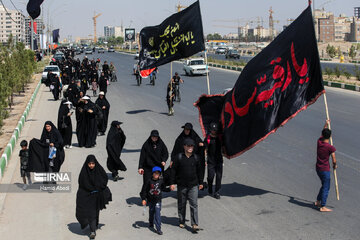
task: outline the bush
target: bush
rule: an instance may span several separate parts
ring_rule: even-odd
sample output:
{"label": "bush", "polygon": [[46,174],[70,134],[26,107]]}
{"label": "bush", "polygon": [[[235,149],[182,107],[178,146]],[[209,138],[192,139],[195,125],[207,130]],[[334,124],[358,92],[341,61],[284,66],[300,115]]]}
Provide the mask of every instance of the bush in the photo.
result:
{"label": "bush", "polygon": [[342,72],[341,71],[339,67],[337,66],[336,66],[333,72],[336,77],[339,78],[340,77]]}

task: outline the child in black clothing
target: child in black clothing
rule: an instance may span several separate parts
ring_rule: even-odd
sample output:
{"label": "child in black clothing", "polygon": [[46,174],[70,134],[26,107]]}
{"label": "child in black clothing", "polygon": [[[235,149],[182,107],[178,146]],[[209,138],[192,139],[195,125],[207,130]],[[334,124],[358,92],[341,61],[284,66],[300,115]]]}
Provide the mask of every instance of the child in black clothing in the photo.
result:
{"label": "child in black clothing", "polygon": [[140,193],[142,200],[142,205],[145,206],[148,202],[149,210],[149,228],[152,230],[154,227],[154,222],[156,227],[156,233],[162,236],[161,225],[161,207],[162,191],[165,190],[165,185],[162,177],[161,176],[161,167],[154,167],[152,170],[152,177],[145,186],[144,190]]}
{"label": "child in black clothing", "polygon": [[28,183],[30,184],[32,183],[31,181],[30,172],[27,171],[29,160],[29,155],[28,144],[26,140],[24,140],[20,142],[21,149],[19,153],[20,161],[20,173],[23,180],[24,185],[23,186],[23,190],[26,190],[27,188],[26,178],[28,179]]}

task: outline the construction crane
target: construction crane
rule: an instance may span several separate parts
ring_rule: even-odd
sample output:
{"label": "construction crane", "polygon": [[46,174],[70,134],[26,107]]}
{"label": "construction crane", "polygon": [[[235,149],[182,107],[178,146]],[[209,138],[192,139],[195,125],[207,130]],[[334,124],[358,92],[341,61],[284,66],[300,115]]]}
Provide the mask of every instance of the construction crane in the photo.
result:
{"label": "construction crane", "polygon": [[275,12],[272,9],[272,7],[270,7],[269,12],[270,13],[269,16],[269,24],[270,36],[270,40],[273,40],[274,38],[274,34],[275,36],[274,31],[275,33],[274,27],[274,23],[278,23],[280,22],[279,20],[275,20],[273,19],[273,15],[271,15]]}
{"label": "construction crane", "polygon": [[97,18],[101,15],[103,14],[100,13],[96,15],[96,12],[94,12],[94,15],[92,19],[93,19],[94,29],[94,43],[98,42],[97,41],[97,35],[96,30],[97,22]]}

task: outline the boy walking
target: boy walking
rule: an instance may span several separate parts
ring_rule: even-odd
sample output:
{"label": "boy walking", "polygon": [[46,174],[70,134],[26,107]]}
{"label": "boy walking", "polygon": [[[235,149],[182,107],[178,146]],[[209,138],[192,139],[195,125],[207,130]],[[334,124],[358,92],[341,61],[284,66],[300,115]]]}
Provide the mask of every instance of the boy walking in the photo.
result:
{"label": "boy walking", "polygon": [[30,184],[32,183],[31,181],[30,172],[27,171],[29,160],[29,155],[28,144],[26,140],[24,140],[20,142],[21,149],[19,153],[20,161],[20,173],[23,180],[24,185],[23,186],[23,190],[26,190],[28,186],[28,185],[26,182],[26,178],[28,179],[28,183]]}
{"label": "boy walking", "polygon": [[151,230],[154,229],[154,222],[156,227],[156,233],[162,236],[163,232],[161,230],[161,206],[162,192],[165,187],[163,180],[161,176],[161,168],[156,166],[152,170],[152,177],[146,184],[143,191],[141,192],[142,204],[144,207],[148,202],[149,210],[149,227]]}
{"label": "boy walking", "polygon": [[331,120],[326,120],[325,126],[322,131],[322,136],[318,139],[317,146],[317,157],[316,168],[317,174],[321,181],[322,186],[319,191],[316,203],[315,201],[315,206],[318,207],[321,212],[331,212],[332,210],[326,207],[326,203],[330,187],[330,169],[329,158],[331,155],[333,164],[333,169],[337,168],[335,153],[336,149],[329,142],[331,135],[331,131],[328,127]]}

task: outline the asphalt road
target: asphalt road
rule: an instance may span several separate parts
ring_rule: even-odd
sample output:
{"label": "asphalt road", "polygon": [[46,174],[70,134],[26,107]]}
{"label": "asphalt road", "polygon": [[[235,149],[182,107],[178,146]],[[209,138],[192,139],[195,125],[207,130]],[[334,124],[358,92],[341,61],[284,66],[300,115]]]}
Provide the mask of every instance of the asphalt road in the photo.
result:
{"label": "asphalt road", "polygon": [[[336,200],[332,181],[328,204],[334,211],[330,213],[320,213],[311,206],[321,185],[315,171],[316,143],[325,121],[325,111],[322,97],[315,103],[266,140],[236,159],[225,160],[221,201],[217,200],[200,191],[199,208],[199,220],[202,230],[196,235],[178,227],[176,193],[165,193],[163,202],[162,217],[164,235],[160,237],[147,229],[147,214],[143,216],[143,209],[140,205],[139,193],[143,178],[136,173],[140,149],[152,129],[158,129],[170,152],[176,137],[182,131],[181,126],[188,121],[193,123],[196,131],[200,133],[197,110],[192,105],[201,94],[207,92],[205,77],[182,77],[185,83],[181,85],[182,102],[175,104],[175,116],[168,118],[165,99],[167,83],[170,77],[170,65],[159,67],[159,73],[155,86],[150,86],[147,78],[139,88],[132,73],[133,56],[117,53],[106,53],[92,56],[115,63],[118,73],[118,82],[111,84],[108,89],[108,98],[111,106],[109,119],[124,121],[122,126],[127,137],[122,157],[128,168],[128,172],[121,172],[122,181],[108,183],[113,195],[113,200],[108,207],[100,213],[101,230],[97,231],[97,239],[287,239],[359,239],[360,233],[358,226],[360,220],[359,193],[360,171],[360,149],[357,141],[360,137],[359,111],[360,93],[328,88],[327,94],[333,130],[334,143],[337,149],[340,201]],[[98,137],[97,148],[87,149],[75,147],[66,151],[66,159],[61,171],[72,171],[72,193],[7,193],[4,203],[3,211],[0,216],[0,239],[88,239],[80,229],[75,217],[75,201],[78,174],[87,154],[95,154],[101,164],[106,168],[105,137]],[[44,121],[49,119],[55,121],[59,102],[53,102],[47,88],[42,87],[21,138],[29,140],[33,137],[39,137]],[[211,93],[221,93],[225,88],[232,87],[237,79],[239,72],[211,69],[210,79]],[[2,184],[9,182],[15,184],[20,182],[18,160],[14,153]],[[173,69],[183,75],[181,63],[173,63]],[[73,140],[76,145],[75,134]]]}
{"label": "asphalt road", "polygon": [[[322,60],[321,65],[323,71],[327,68],[334,70],[337,67],[341,68],[339,69],[341,70],[345,69],[346,70],[353,75],[355,74],[354,72],[356,64],[350,63],[343,63],[327,62],[323,61]],[[210,53],[209,52],[208,57],[211,57],[215,59],[231,61],[242,61],[247,63],[248,62],[254,57],[252,56],[241,56],[240,59],[226,59],[225,55],[223,54],[218,54]],[[205,55],[203,54],[202,54],[203,56]]]}

